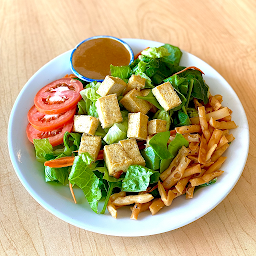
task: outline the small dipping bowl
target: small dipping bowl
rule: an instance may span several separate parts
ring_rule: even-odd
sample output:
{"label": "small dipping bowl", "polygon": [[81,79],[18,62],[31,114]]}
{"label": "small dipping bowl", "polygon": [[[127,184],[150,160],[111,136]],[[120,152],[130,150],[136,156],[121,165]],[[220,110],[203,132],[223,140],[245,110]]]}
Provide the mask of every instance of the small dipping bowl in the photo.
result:
{"label": "small dipping bowl", "polygon": [[80,79],[89,82],[98,81],[96,82],[101,82],[104,80],[105,76],[110,75],[110,65],[119,66],[123,66],[131,64],[134,60],[134,54],[131,48],[127,43],[120,39],[115,37],[109,36],[97,36],[86,39],[77,45],[72,52],[70,58],[70,64],[72,72]]}

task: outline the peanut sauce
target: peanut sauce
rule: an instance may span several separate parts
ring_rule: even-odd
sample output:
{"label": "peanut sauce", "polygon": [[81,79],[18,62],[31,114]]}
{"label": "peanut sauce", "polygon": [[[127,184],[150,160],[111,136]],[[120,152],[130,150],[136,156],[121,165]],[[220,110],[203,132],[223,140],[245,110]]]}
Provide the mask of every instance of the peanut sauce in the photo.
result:
{"label": "peanut sauce", "polygon": [[80,45],[78,47],[73,53],[72,62],[74,69],[79,73],[84,76],[88,78],[100,80],[105,78],[108,75],[110,75],[110,65],[119,66],[124,66],[129,64],[131,57],[130,53],[123,44],[113,39],[107,38],[97,38],[90,40],[86,41]]}

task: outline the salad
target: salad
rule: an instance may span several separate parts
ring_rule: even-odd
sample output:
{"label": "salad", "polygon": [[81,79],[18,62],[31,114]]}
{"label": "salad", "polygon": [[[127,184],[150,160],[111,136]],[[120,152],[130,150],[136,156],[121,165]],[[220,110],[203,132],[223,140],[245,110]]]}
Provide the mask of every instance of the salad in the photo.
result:
{"label": "salad", "polygon": [[[208,86],[203,79],[203,72],[195,67],[183,67],[179,65],[182,54],[179,48],[165,43],[162,47],[153,47],[143,50],[137,57],[131,65],[118,67],[110,65],[111,75],[106,77],[102,83],[93,82],[89,83],[80,80],[73,75],[68,75],[47,85],[40,90],[35,97],[34,104],[28,114],[27,137],[34,144],[37,160],[45,164],[45,182],[58,182],[64,185],[69,185],[71,194],[76,202],[73,186],[79,187],[83,192],[93,212],[104,214],[107,208],[113,217],[117,218],[117,209],[127,205],[132,206],[132,213],[131,218],[137,219],[140,212],[148,210],[154,215],[163,207],[171,205],[173,199],[184,194],[190,199],[198,188],[213,184],[223,172],[219,169],[226,159],[222,156],[234,139],[228,130],[236,128],[236,124],[231,120],[231,110],[221,105],[222,95],[210,95]],[[103,208],[99,209],[98,202],[104,200]]]}

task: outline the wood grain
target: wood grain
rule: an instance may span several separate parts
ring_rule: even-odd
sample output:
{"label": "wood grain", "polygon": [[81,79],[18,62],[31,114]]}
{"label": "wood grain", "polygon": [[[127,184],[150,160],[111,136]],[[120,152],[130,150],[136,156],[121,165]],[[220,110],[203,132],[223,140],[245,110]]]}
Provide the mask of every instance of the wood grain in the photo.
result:
{"label": "wood grain", "polygon": [[[256,2],[252,0],[235,1],[227,0],[207,1],[129,0],[99,0],[95,1],[83,0],[42,1],[24,0],[0,0],[0,112],[0,129],[1,133],[0,154],[0,255],[153,255],[256,255],[256,118],[256,61]],[[239,97],[245,109],[250,128],[250,151],[243,174],[235,187],[222,203],[202,218],[180,229],[153,236],[134,238],[117,237],[102,235],[80,229],[66,223],[46,211],[29,195],[18,179],[13,168],[8,154],[7,137],[8,122],[11,109],[20,91],[29,78],[43,65],[60,54],[72,48],[86,37],[103,34],[126,38],[141,38],[170,43],[197,56],[207,62],[221,74],[233,88]]]}

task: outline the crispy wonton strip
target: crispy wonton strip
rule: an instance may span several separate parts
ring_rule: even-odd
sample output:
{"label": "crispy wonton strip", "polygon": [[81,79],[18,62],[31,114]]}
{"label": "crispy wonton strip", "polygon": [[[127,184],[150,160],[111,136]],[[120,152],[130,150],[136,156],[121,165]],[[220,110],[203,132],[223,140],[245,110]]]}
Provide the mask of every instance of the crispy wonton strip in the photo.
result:
{"label": "crispy wonton strip", "polygon": [[201,126],[198,124],[194,125],[185,126],[177,127],[175,128],[176,132],[181,134],[192,133],[197,133],[201,132]]}
{"label": "crispy wonton strip", "polygon": [[208,124],[206,118],[205,108],[203,105],[202,107],[198,107],[199,121],[201,128],[202,131],[204,135],[207,142],[208,142],[211,136],[210,132],[208,128]]}
{"label": "crispy wonton strip", "polygon": [[164,180],[162,184],[165,189],[169,189],[173,186],[181,179],[183,175],[185,170],[189,164],[191,160],[184,156],[183,156],[179,163],[179,164],[175,170]]}
{"label": "crispy wonton strip", "polygon": [[213,119],[215,118],[211,117],[209,122],[211,126],[217,129],[233,129],[237,128],[237,126],[235,122],[233,121],[226,122],[224,121],[220,121],[220,122]]}
{"label": "crispy wonton strip", "polygon": [[162,202],[161,198],[157,198],[159,199],[154,199],[153,203],[150,205],[149,209],[152,215],[154,215],[162,209],[165,205],[163,201]]}
{"label": "crispy wonton strip", "polygon": [[209,103],[212,107],[214,110],[215,111],[221,108],[222,105],[221,104],[216,97],[212,96],[214,97],[210,97],[209,102]]}
{"label": "crispy wonton strip", "polygon": [[170,206],[172,202],[176,195],[170,190],[169,189],[168,194],[165,190],[163,186],[159,180],[158,183],[158,190],[162,200],[166,206]]}
{"label": "crispy wonton strip", "polygon": [[[192,176],[188,176],[188,177],[183,178],[177,183],[175,187],[180,194],[182,194],[182,193],[184,190],[191,177]],[[175,195],[176,197],[176,194]]]}
{"label": "crispy wonton strip", "polygon": [[210,139],[208,143],[208,151],[214,144],[218,144],[220,140],[223,133],[221,130],[215,129],[214,130]]}
{"label": "crispy wonton strip", "polygon": [[207,142],[203,135],[201,137],[201,141],[199,150],[198,161],[199,163],[204,164],[206,163],[207,147],[208,147],[207,144]]}
{"label": "crispy wonton strip", "polygon": [[136,195],[132,195],[123,197],[119,197],[114,200],[113,203],[114,205],[119,206],[129,205],[135,203],[145,203],[151,201],[154,197],[150,194],[146,193],[144,194]]}
{"label": "crispy wonton strip", "polygon": [[206,170],[205,174],[211,173],[219,169],[220,169],[220,168],[227,158],[228,157],[219,157],[217,161],[212,165],[211,165],[207,171]]}
{"label": "crispy wonton strip", "polygon": [[[216,120],[221,119],[225,117],[230,115],[229,109],[227,107],[223,107],[225,108],[222,108],[216,111],[211,112],[206,114],[206,118],[207,122],[209,121],[211,117]],[[191,120],[190,121],[192,125],[200,124],[199,123],[199,117],[193,117],[189,119]]]}
{"label": "crispy wonton strip", "polygon": [[211,161],[216,162],[227,149],[229,146],[228,142],[227,144],[226,144],[219,148],[215,151],[211,158]]}
{"label": "crispy wonton strip", "polygon": [[217,144],[214,144],[208,151],[206,157],[206,163],[209,159],[210,160],[211,157],[217,147]]}
{"label": "crispy wonton strip", "polygon": [[184,146],[179,150],[179,151],[175,158],[173,160],[168,168],[160,175],[160,179],[163,181],[173,172],[178,165],[180,161],[182,158],[183,157],[188,155],[189,151],[189,149]]}
{"label": "crispy wonton strip", "polygon": [[201,168],[200,164],[198,164],[194,166],[189,168],[188,168],[185,170],[183,175],[182,178],[185,178],[197,173],[201,173]]}

